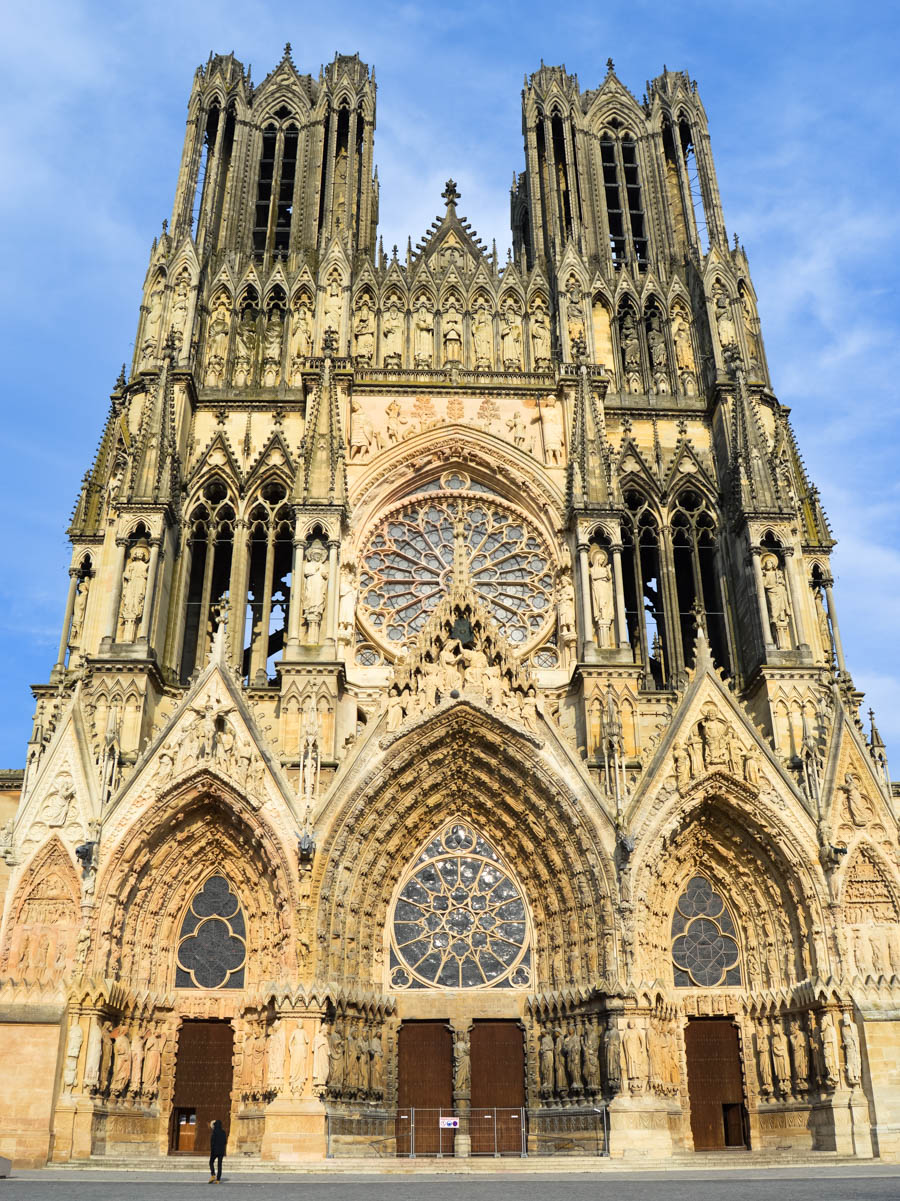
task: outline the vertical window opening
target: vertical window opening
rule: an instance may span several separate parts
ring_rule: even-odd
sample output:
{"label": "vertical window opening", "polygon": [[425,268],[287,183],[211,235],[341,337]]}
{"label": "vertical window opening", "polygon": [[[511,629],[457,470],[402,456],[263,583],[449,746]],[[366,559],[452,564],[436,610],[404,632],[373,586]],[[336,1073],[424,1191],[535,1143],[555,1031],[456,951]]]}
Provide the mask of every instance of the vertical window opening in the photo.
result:
{"label": "vertical window opening", "polygon": [[290,598],[290,578],[293,548],[292,521],[289,507],[283,503],[287,494],[284,485],[276,480],[264,486],[249,518],[249,558],[248,589],[244,607],[244,632],[241,670],[246,683],[256,686],[266,686],[272,666],[285,643]]}
{"label": "vertical window opening", "polygon": [[234,104],[227,109],[223,133],[218,172],[218,184],[212,200],[209,222],[209,242],[213,247],[217,246],[225,196],[228,195],[231,169],[236,120]]}
{"label": "vertical window opening", "polygon": [[349,162],[349,129],[350,115],[349,110],[346,105],[339,110],[335,151],[332,216],[335,230],[344,228],[347,223],[346,211]]}
{"label": "vertical window opening", "polygon": [[706,254],[709,249],[709,236],[695,147],[690,125],[686,118],[682,117],[679,123],[680,142],[686,173],[693,214],[702,253]]}
{"label": "vertical window opening", "polygon": [[191,217],[191,228],[196,233],[198,229],[201,212],[204,206],[209,165],[210,159],[215,149],[219,123],[219,106],[214,103],[209,112],[204,133],[200,164]]}
{"label": "vertical window opening", "polygon": [[634,491],[626,493],[625,504],[630,513],[630,520],[623,524],[623,569],[627,628],[636,661],[643,661],[646,665],[644,686],[658,690],[665,688],[667,676],[664,611],[660,580],[659,534],[656,521],[640,494]]}
{"label": "vertical window opening", "polygon": [[274,126],[270,126],[263,132],[263,142],[259,168],[253,237],[254,251],[259,255],[264,253],[267,247],[270,211],[275,165],[277,134]]}
{"label": "vertical window opening", "polygon": [[366,231],[361,228],[362,210],[361,204],[364,182],[364,157],[363,153],[364,135],[364,118],[361,106],[357,109],[356,118],[355,151],[356,157],[356,176],[353,197],[353,205],[352,214],[354,233],[358,243],[365,241]]}
{"label": "vertical window opening", "polygon": [[324,227],[327,192],[327,171],[330,140],[330,115],[325,118],[323,129],[322,156],[319,196],[318,228],[320,235]]}
{"label": "vertical window opening", "polygon": [[687,227],[678,156],[671,125],[667,120],[663,125],[662,132],[666,180],[666,188],[675,228],[676,237],[683,247],[688,243]]}
{"label": "vertical window opening", "polygon": [[626,260],[624,228],[624,218],[620,193],[618,169],[616,158],[615,144],[609,136],[604,136],[601,140],[601,162],[605,201],[609,231],[610,248],[614,267],[621,267]]}
{"label": "vertical window opening", "polygon": [[280,177],[278,188],[278,200],[274,239],[274,252],[284,255],[289,251],[290,241],[293,199],[296,170],[298,142],[298,129],[292,125],[286,129],[284,136]]}
{"label": "vertical window opening", "polygon": [[572,213],[566,154],[565,140],[563,124],[561,117],[555,115],[551,120],[551,132],[555,164],[556,184],[560,216],[562,221],[564,237],[568,239],[572,237]]}
{"label": "vertical window opening", "polygon": [[635,257],[640,269],[645,269],[647,262],[647,244],[638,167],[636,145],[632,138],[626,136],[621,143],[624,179],[631,236]]}
{"label": "vertical window opening", "polygon": [[200,610],[208,549],[208,511],[201,504],[192,515],[190,537],[188,543],[190,554],[190,574],[188,583],[181,668],[181,683],[187,683],[193,671],[196,655],[200,617]]}
{"label": "vertical window opening", "polygon": [[691,489],[679,494],[672,522],[673,557],[679,612],[679,625],[685,666],[693,666],[697,624],[703,622],[714,661],[729,674],[731,669],[724,606],[716,559],[716,526],[700,495]]}

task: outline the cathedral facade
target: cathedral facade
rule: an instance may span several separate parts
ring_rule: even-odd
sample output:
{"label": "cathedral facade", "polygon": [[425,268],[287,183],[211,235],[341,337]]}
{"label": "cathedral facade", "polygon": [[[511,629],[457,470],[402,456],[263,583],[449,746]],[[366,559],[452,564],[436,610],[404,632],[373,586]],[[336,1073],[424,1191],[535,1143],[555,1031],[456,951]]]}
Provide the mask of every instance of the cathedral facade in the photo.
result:
{"label": "cathedral facade", "polygon": [[512,250],[504,263],[469,226],[452,179],[421,242],[387,253],[378,239],[374,74],[357,57],[339,56],[315,77],[298,73],[289,50],[259,86],[233,56],[213,56],[194,78],[173,213],[151,250],[130,370],[122,372],[68,531],[73,550],[58,655],[38,702],[22,780],[7,772],[0,942],[0,1152],[23,1164],[202,1152],[208,1118],[224,1120],[231,1155],[286,1161],[341,1155],[599,1154],[656,1156],[734,1146],[895,1158],[900,1152],[900,866],[896,804],[878,731],[865,732],[842,649],[829,563],[834,540],[769,377],[747,256],[726,234],[704,108],[688,75],[664,70],[639,102],[609,69],[594,91],[560,68],[541,66],[522,90],[525,166],[510,190]]}

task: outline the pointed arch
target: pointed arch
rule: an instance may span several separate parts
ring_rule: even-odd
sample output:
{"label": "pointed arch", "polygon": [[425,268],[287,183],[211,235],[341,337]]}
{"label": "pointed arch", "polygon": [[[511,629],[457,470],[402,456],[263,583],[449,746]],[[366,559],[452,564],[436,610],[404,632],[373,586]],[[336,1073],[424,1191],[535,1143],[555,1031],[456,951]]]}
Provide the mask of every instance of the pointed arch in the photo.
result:
{"label": "pointed arch", "polygon": [[57,834],[52,834],[35,853],[23,873],[11,904],[7,906],[7,919],[0,956],[0,973],[20,981],[50,984],[58,982],[74,961],[80,921],[80,901],[81,889],[75,864]]}
{"label": "pointed arch", "polygon": [[385,972],[384,933],[392,900],[413,854],[445,826],[448,811],[484,833],[515,874],[533,916],[535,961],[532,969],[535,989],[577,987],[615,970],[615,931],[611,899],[613,868],[597,823],[602,817],[588,813],[564,779],[551,769],[534,741],[481,710],[461,701],[392,741],[385,753],[378,752],[379,728],[369,735],[354,778],[341,801],[325,801],[315,821],[323,836],[313,875],[317,910],[317,971],[333,979],[380,986]]}

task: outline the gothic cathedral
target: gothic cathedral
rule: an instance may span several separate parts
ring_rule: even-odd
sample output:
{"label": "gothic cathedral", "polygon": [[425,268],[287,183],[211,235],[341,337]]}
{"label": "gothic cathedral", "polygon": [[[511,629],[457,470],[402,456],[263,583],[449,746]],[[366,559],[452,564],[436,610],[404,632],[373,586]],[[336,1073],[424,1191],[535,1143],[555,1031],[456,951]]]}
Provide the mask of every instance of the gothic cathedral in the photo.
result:
{"label": "gothic cathedral", "polygon": [[864,731],[841,643],[829,561],[834,539],[769,376],[746,254],[726,234],[703,103],[686,73],[663,71],[639,103],[613,71],[588,92],[564,68],[541,66],[522,89],[525,168],[511,184],[512,251],[504,262],[471,229],[451,179],[420,242],[386,252],[378,237],[374,75],[357,56],[338,56],[316,76],[298,73],[289,50],[258,87],[234,56],[214,56],[195,74],[172,218],[152,245],[130,370],[122,372],[68,531],[73,551],[57,661],[41,686],[24,775],[7,771],[0,853],[0,1150],[21,1164],[202,1153],[211,1117],[224,1120],[231,1155],[289,1162],[335,1156],[666,1155],[737,1146],[872,1157],[900,1156],[900,859],[895,801],[881,737]]}

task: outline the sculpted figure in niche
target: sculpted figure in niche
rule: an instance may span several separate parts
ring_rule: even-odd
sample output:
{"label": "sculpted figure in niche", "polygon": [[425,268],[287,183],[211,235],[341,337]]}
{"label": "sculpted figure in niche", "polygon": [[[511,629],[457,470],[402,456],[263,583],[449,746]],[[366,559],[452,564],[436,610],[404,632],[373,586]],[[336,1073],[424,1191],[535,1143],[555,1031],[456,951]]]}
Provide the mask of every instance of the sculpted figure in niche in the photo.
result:
{"label": "sculpted figure in niche", "polygon": [[454,1098],[467,1097],[471,1089],[470,1053],[469,1046],[468,1032],[456,1032],[454,1042],[453,1052],[454,1060]]}
{"label": "sculpted figure in niche", "polygon": [[668,373],[668,357],[661,320],[658,312],[652,310],[647,320],[647,338],[654,388],[659,394],[666,394],[670,392],[670,387]]}
{"label": "sculpted figure in niche", "polygon": [[83,1079],[83,1086],[86,1091],[96,1090],[99,1085],[101,1062],[103,1050],[103,1039],[101,1029],[97,1021],[92,1019],[90,1024]]}
{"label": "sculpted figure in niche", "polygon": [[146,543],[140,542],[132,547],[124,570],[122,594],[119,617],[121,634],[120,641],[133,642],[137,637],[144,607],[149,566],[149,550]]}
{"label": "sculpted figure in niche", "polygon": [[511,419],[507,420],[506,424],[510,432],[514,445],[520,449],[524,449],[527,435],[527,428],[522,418],[521,414],[517,409]]}
{"label": "sculpted figure in niche", "polygon": [[164,297],[164,290],[165,276],[159,275],[155,281],[148,300],[148,310],[144,328],[144,334],[141,351],[141,366],[146,365],[151,362],[157,349]]}
{"label": "sculpted figure in niche", "polygon": [[78,1061],[84,1037],[82,1028],[76,1020],[70,1028],[66,1046],[66,1053],[63,1081],[65,1092],[72,1093],[77,1080]]}
{"label": "sculpted figure in niche", "polygon": [[562,465],[564,457],[564,450],[560,425],[555,418],[556,402],[555,397],[547,396],[540,404],[540,414],[545,460],[546,464],[552,466]]}
{"label": "sculpted figure in niche", "polygon": [[808,1046],[806,1033],[799,1020],[793,1020],[791,1024],[790,1042],[794,1065],[794,1073],[797,1091],[805,1091],[808,1082],[809,1070]]}
{"label": "sculpted figure in niche", "polygon": [[844,1051],[845,1071],[847,1082],[851,1087],[858,1085],[861,1080],[861,1061],[857,1029],[850,1013],[844,1013],[841,1020],[842,1024],[841,1031]]}
{"label": "sculpted figure in niche", "polygon": [[373,445],[377,446],[377,437],[371,421],[365,413],[357,397],[353,396],[351,400],[351,420],[349,454],[350,460],[363,457],[372,449]]}
{"label": "sculpted figure in niche", "polygon": [[791,1080],[790,1067],[788,1053],[788,1045],[781,1022],[776,1018],[774,1024],[771,1043],[774,1079],[784,1092],[789,1092]]}
{"label": "sculpted figure in niche", "polygon": [[554,1074],[555,1092],[564,1095],[568,1092],[568,1082],[565,1065],[564,1034],[562,1030],[556,1030],[554,1042]]}
{"label": "sculpted figure in niche", "polygon": [[605,1037],[605,1063],[607,1082],[610,1092],[614,1093],[618,1091],[621,1085],[621,1072],[622,1056],[621,1037],[616,1018],[610,1018]]}
{"label": "sculpted figure in niche", "polygon": [[140,1095],[142,1086],[142,1072],[144,1052],[144,1044],[139,1032],[132,1041],[131,1054],[131,1065],[130,1088],[135,1097]]}
{"label": "sculpted figure in niche", "polygon": [[675,308],[672,319],[672,334],[675,352],[677,374],[681,383],[682,391],[687,395],[695,395],[697,391],[696,370],[690,331],[690,322],[681,306]]}
{"label": "sculpted figure in niche", "polygon": [[574,353],[573,349],[576,343],[585,340],[585,324],[583,298],[577,282],[574,278],[570,278],[567,289],[566,302],[567,329],[570,353]]}
{"label": "sculpted figure in niche", "polygon": [[483,297],[479,298],[473,317],[473,337],[475,360],[475,367],[489,369],[493,368],[493,325]]}
{"label": "sculpted figure in niche", "polygon": [[592,616],[597,644],[601,648],[613,646],[614,602],[612,572],[607,549],[595,545],[591,550],[589,556],[589,570]]}
{"label": "sculpted figure in niche", "polygon": [[758,380],[762,378],[762,370],[760,342],[756,327],[755,314],[749,296],[745,290],[741,288],[740,295],[740,300],[745,334],[745,338],[749,356],[748,367],[749,379]]}
{"label": "sculpted figure in niche", "polygon": [[208,332],[206,370],[205,382],[208,387],[220,387],[224,381],[229,336],[231,324],[231,305],[227,294],[221,292],[217,299],[209,321]]}
{"label": "sculpted figure in niche", "polygon": [[303,619],[307,628],[307,645],[317,645],[320,641],[320,629],[325,606],[327,587],[327,568],[328,552],[323,542],[319,539],[314,539],[309,546],[304,559],[303,570],[304,583],[303,592]]}
{"label": "sculpted figure in niche", "polygon": [[382,359],[384,367],[400,367],[402,362],[403,338],[403,317],[397,302],[396,297],[392,296],[388,306],[382,317]]}
{"label": "sculpted figure in niche", "polygon": [[243,387],[250,381],[258,340],[255,312],[249,305],[243,312],[236,333],[235,359],[233,373],[233,382],[236,387]]}
{"label": "sculpted figure in niche", "polygon": [[152,1100],[157,1095],[161,1065],[161,1049],[160,1042],[156,1037],[151,1035],[146,1041],[144,1053],[142,1088],[145,1096]]}
{"label": "sculpted figure in niche", "polygon": [[595,1092],[599,1090],[601,1085],[600,1074],[600,1043],[599,1034],[596,1023],[589,1019],[582,1039],[584,1071],[584,1083],[590,1091]]}
{"label": "sculpted figure in niche", "polygon": [[312,1048],[312,1069],[313,1083],[316,1088],[323,1088],[327,1081],[330,1061],[329,1048],[329,1040],[323,1023],[319,1022],[313,1041]]}
{"label": "sculpted figure in niche", "polygon": [[312,326],[309,307],[304,297],[294,308],[292,323],[291,348],[291,377],[290,382],[292,386],[300,385],[302,379],[302,368],[305,361],[310,355],[312,351]]}
{"label": "sculpted figure in niche", "polygon": [[384,1055],[381,1036],[373,1027],[368,1045],[369,1055],[369,1074],[368,1083],[370,1092],[379,1097],[383,1090]]}
{"label": "sculpted figure in niche", "polygon": [[286,1036],[283,1021],[279,1019],[274,1022],[268,1041],[267,1078],[267,1084],[270,1091],[279,1092],[283,1083],[286,1046]]}
{"label": "sculpted figure in niche", "polygon": [[339,275],[334,272],[329,282],[325,300],[322,331],[334,330],[339,346],[342,325],[343,301],[341,282]]}
{"label": "sculpted figure in niche", "polygon": [[766,599],[768,620],[772,639],[778,649],[789,649],[791,644],[790,633],[790,607],[787,590],[777,555],[768,554],[763,556],[761,564],[764,591]]}
{"label": "sculpted figure in niche", "polygon": [[539,303],[532,311],[530,323],[532,342],[533,365],[536,370],[547,370],[551,365],[551,340],[549,318],[546,310],[543,305]]}
{"label": "sculpted figure in niche", "polygon": [[418,300],[413,316],[414,354],[414,365],[420,367],[430,367],[433,363],[433,344],[434,340],[433,325],[433,316],[426,296],[422,295]]}
{"label": "sculpted figure in niche", "polygon": [[838,1038],[832,1014],[827,1011],[822,1018],[821,1027],[821,1043],[825,1082],[831,1088],[837,1087],[840,1082],[840,1075]]}
{"label": "sculpted figure in niche", "polygon": [[442,318],[442,332],[444,348],[444,364],[458,363],[462,362],[462,328],[461,315],[454,301],[452,299]]}
{"label": "sculpted figure in niche", "polygon": [[190,279],[186,272],[182,272],[176,282],[173,297],[170,326],[176,349],[180,351],[183,344],[185,327],[187,320],[190,289]]}
{"label": "sculpted figure in niche", "polygon": [[583,1085],[581,1066],[581,1057],[582,1051],[581,1040],[574,1026],[569,1023],[563,1042],[567,1072],[571,1091],[582,1091]]}
{"label": "sculpted figure in niche", "polygon": [[44,803],[44,820],[49,828],[64,828],[68,822],[72,805],[75,799],[75,789],[71,776],[63,771],[56,779],[53,786]]}
{"label": "sculpted figure in niche", "polygon": [[643,391],[640,344],[635,316],[630,308],[625,308],[620,317],[619,323],[620,341],[625,389],[629,393],[638,394]]}
{"label": "sculpted figure in niche", "polygon": [[543,1094],[552,1094],[554,1086],[554,1041],[553,1036],[549,1029],[544,1028],[540,1038],[539,1049],[540,1071],[540,1086]]}
{"label": "sculpted figure in niche", "polygon": [[852,773],[845,773],[843,790],[846,800],[846,805],[849,816],[854,825],[860,827],[865,826],[871,817],[871,811],[860,789],[858,777]]}
{"label": "sculpted figure in niche", "polygon": [[118,1096],[124,1095],[128,1088],[131,1076],[131,1047],[129,1038],[125,1032],[121,1031],[114,1039],[114,1063],[111,1087],[112,1092]]}
{"label": "sculpted figure in niche", "polygon": [[501,320],[501,358],[504,368],[508,370],[512,370],[521,368],[522,327],[520,318],[514,302],[510,299],[505,306]]}
{"label": "sculpted figure in niche", "polygon": [[374,361],[375,343],[375,335],[374,316],[370,307],[368,294],[364,293],[357,305],[354,317],[354,340],[355,356],[358,362],[368,365]]}
{"label": "sculpted figure in niche", "polygon": [[562,574],[559,583],[559,597],[558,620],[560,635],[564,643],[571,643],[576,637],[575,593],[571,578],[566,574]]}
{"label": "sculpted figure in niche", "polygon": [[296,1026],[291,1036],[289,1045],[290,1081],[291,1092],[296,1095],[302,1094],[307,1082],[308,1074],[309,1040],[305,1030],[302,1024]]}
{"label": "sculpted figure in niche", "polygon": [[339,1030],[335,1028],[332,1032],[328,1044],[328,1068],[327,1083],[330,1090],[338,1091],[343,1083],[344,1057],[344,1041]]}
{"label": "sculpted figure in niche", "polygon": [[704,766],[709,770],[719,767],[728,767],[728,725],[713,705],[709,705],[705,711],[699,724],[702,740]]}
{"label": "sculpted figure in niche", "polygon": [[629,1085],[629,1089],[633,1094],[642,1091],[645,1077],[647,1072],[647,1057],[646,1044],[643,1033],[636,1025],[635,1020],[629,1020],[624,1034],[623,1045],[626,1073]]}
{"label": "sculpted figure in niche", "polygon": [[348,562],[342,565],[339,603],[338,626],[338,640],[350,644],[355,628],[356,592],[356,569],[353,563]]}
{"label": "sculpted figure in niche", "polygon": [[734,324],[732,319],[729,299],[721,285],[717,285],[714,294],[715,317],[720,344],[723,349],[736,343],[736,333]]}
{"label": "sculpted figure in niche", "polygon": [[265,387],[274,387],[279,383],[284,329],[283,316],[281,309],[276,306],[270,311],[266,324],[263,355],[263,381]]}

